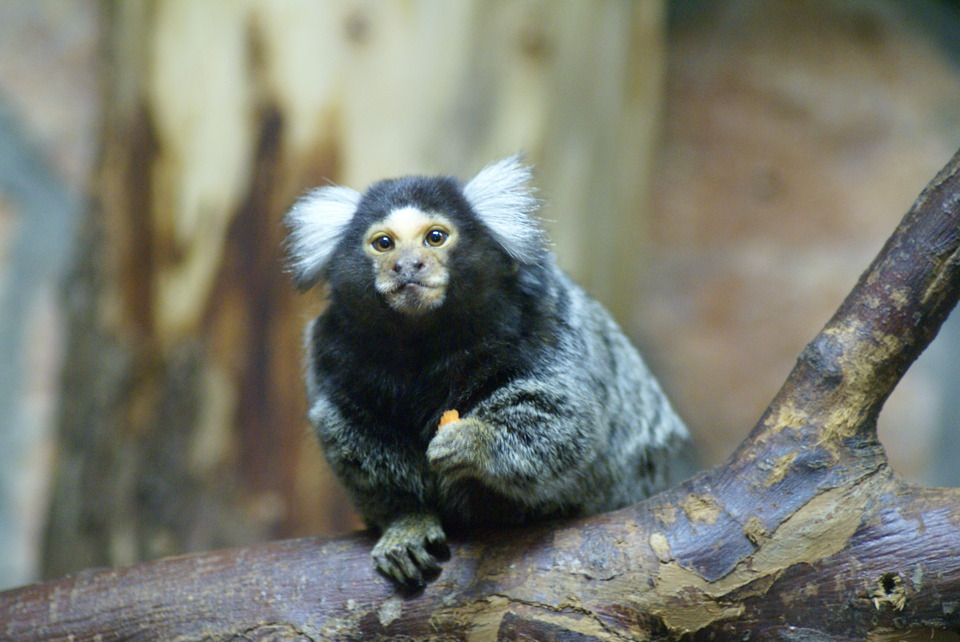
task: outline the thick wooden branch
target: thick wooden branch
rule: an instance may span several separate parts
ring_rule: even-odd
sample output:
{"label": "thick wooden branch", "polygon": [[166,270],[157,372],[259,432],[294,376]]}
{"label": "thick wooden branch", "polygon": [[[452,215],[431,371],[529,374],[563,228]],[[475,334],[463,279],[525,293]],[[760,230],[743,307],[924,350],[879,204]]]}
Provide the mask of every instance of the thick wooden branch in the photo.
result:
{"label": "thick wooden branch", "polygon": [[[377,635],[405,635],[420,640],[443,634],[459,639],[509,639],[522,631],[540,640],[567,631],[598,639],[643,639],[650,634],[708,639],[752,632],[773,640],[775,632],[814,632],[852,639],[909,627],[955,629],[960,623],[960,565],[956,531],[960,518],[960,497],[954,490],[916,489],[886,470],[856,484],[824,492],[786,520],[777,532],[767,535],[742,527],[759,544],[747,561],[715,581],[681,565],[669,548],[669,528],[696,530],[728,518],[692,499],[708,475],[682,493],[574,524],[501,534],[481,534],[476,541],[460,544],[439,580],[418,597],[401,596],[371,570],[368,555],[373,538],[362,535],[330,540],[304,539],[167,559],[126,568],[96,571],[0,594],[0,637],[15,640],[89,639],[222,639],[243,634],[254,640],[272,633],[280,639],[369,639]],[[711,549],[715,541],[705,531],[701,546]]]}
{"label": "thick wooden branch", "polygon": [[403,635],[413,639],[511,639],[526,635],[536,639],[727,639],[750,634],[753,639],[863,639],[869,635],[896,637],[960,630],[960,489],[927,489],[906,483],[890,470],[875,431],[877,413],[902,374],[934,336],[960,293],[960,152],[925,190],[832,320],[804,350],[790,376],[753,431],[728,461],[634,507],[584,520],[503,533],[477,533],[471,541],[459,542],[439,579],[417,596],[400,595],[372,570],[368,555],[373,539],[364,533],[337,539],[305,539],[166,559],[126,568],[98,571],[0,593],[0,638],[21,639],[226,639],[369,639]]}

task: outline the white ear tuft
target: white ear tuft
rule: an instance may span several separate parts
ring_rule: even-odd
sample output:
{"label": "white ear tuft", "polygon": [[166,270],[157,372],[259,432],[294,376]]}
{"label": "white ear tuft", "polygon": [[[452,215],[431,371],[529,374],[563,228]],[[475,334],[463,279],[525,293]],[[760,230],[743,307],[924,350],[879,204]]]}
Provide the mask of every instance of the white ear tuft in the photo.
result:
{"label": "white ear tuft", "polygon": [[285,217],[285,222],[289,230],[288,245],[294,282],[299,287],[305,289],[314,285],[321,280],[323,271],[330,260],[333,252],[347,225],[353,217],[362,195],[347,187],[329,186],[312,190],[299,199]]}
{"label": "white ear tuft", "polygon": [[544,235],[535,214],[539,203],[530,184],[532,173],[530,168],[522,164],[520,155],[515,155],[485,167],[464,186],[464,195],[478,217],[489,229],[495,238],[510,256],[521,263],[533,263],[542,255],[545,245]]}

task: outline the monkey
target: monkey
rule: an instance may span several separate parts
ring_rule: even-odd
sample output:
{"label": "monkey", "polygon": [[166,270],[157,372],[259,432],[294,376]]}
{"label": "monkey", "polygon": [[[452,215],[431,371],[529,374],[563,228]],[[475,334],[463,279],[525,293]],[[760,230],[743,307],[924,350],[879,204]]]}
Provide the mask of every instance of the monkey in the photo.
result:
{"label": "monkey", "polygon": [[[688,441],[688,431],[638,352],[608,312],[558,268],[539,219],[531,168],[517,155],[488,165],[466,183],[450,176],[409,176],[378,181],[361,193],[335,184],[308,191],[285,216],[290,269],[295,285],[302,290],[325,285],[325,309],[307,325],[304,369],[310,420],[330,466],[367,524],[380,532],[371,554],[376,570],[404,587],[418,589],[436,577],[449,553],[446,532],[485,526],[512,526],[608,511],[634,503],[664,487],[674,454]],[[460,416],[438,429],[442,414],[454,410]]]}

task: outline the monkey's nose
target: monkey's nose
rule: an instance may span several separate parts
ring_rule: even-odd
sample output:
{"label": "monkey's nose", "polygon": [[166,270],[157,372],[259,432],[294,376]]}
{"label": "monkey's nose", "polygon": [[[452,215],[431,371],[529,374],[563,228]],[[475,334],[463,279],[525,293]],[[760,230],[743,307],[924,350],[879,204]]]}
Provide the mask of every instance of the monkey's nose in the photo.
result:
{"label": "monkey's nose", "polygon": [[413,275],[417,273],[423,269],[424,265],[423,261],[416,257],[399,258],[393,265],[393,271],[399,274]]}

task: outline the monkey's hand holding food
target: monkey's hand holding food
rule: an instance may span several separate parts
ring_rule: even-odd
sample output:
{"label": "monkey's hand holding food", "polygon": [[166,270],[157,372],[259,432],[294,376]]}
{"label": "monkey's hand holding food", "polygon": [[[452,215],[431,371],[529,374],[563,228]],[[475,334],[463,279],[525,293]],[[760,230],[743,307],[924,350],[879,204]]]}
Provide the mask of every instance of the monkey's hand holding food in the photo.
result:
{"label": "monkey's hand holding food", "polygon": [[425,453],[431,470],[448,478],[472,477],[482,479],[486,476],[490,467],[492,456],[491,449],[493,442],[490,426],[474,418],[467,418],[441,424],[442,428],[431,440]]}
{"label": "monkey's hand holding food", "polygon": [[378,571],[400,584],[414,589],[422,587],[426,581],[438,575],[440,571],[439,561],[449,557],[449,550],[446,543],[446,537],[438,517],[430,513],[417,513],[400,516],[382,529],[382,533],[371,554]]}

